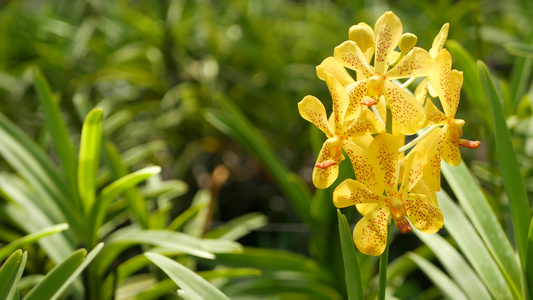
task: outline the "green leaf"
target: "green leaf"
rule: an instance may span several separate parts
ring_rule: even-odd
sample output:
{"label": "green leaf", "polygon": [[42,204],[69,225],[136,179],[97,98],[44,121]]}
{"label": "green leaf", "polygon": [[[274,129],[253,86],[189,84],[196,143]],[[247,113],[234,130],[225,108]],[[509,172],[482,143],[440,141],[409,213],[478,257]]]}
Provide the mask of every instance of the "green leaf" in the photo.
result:
{"label": "green leaf", "polygon": [[[37,197],[28,184],[19,177],[15,175],[7,173],[0,173],[0,188],[4,198],[8,200],[8,204],[4,208],[7,215],[19,226],[27,233],[36,232],[44,228],[54,226],[54,224],[45,213],[37,204],[41,201],[42,197]],[[68,234],[57,234],[39,240],[38,243],[52,261],[57,264],[68,256],[74,250],[73,243],[67,238]]]}
{"label": "green leaf", "polygon": [[96,184],[95,184],[99,162],[102,137],[103,109],[101,108],[95,108],[89,112],[85,119],[82,130],[81,137],[78,164],[78,192],[86,212],[90,211],[95,201]]}
{"label": "green leaf", "polygon": [[357,258],[357,254],[354,246],[352,234],[345,216],[341,214],[340,210],[337,209],[339,231],[345,270],[346,283],[348,294],[348,299],[352,300],[359,299],[363,299],[364,296],[359,265]]}
{"label": "green leaf", "polygon": [[76,278],[87,266],[94,258],[102,248],[104,244],[98,244],[88,255],[86,249],[80,249],[74,252],[62,262],[51,270],[26,296],[25,300],[51,299],[56,299],[60,297],[63,292]]}
{"label": "green leaf", "polygon": [[50,219],[54,223],[60,223],[67,220],[72,230],[79,235],[81,235],[81,222],[82,218],[71,201],[74,197],[72,192],[65,183],[60,174],[41,148],[32,141],[14,124],[0,114],[0,153],[9,164],[23,176],[35,192],[40,196],[37,204],[40,208]]}
{"label": "green leaf", "polygon": [[[57,101],[55,100],[48,83],[40,71],[36,69],[33,72],[34,85],[45,115],[45,123],[47,130],[52,138],[53,145],[56,151],[62,167],[65,174],[68,179],[72,189],[75,190],[76,176],[76,158],[73,145],[70,140],[68,135],[67,128],[60,113]],[[77,200],[75,203],[78,204]]]}
{"label": "green leaf", "polygon": [[464,257],[443,238],[437,234],[424,234],[417,230],[412,231],[427,245],[431,248],[446,271],[460,287],[464,292],[468,299],[490,299],[491,297],[489,293],[477,275],[472,269]]}
{"label": "green leaf", "polygon": [[447,181],[465,212],[488,248],[508,282],[516,290],[521,290],[521,273],[519,264],[515,256],[515,251],[492,209],[479,184],[468,170],[467,166],[463,162],[456,168],[442,162],[441,169]]}
{"label": "green leaf", "polygon": [[267,224],[268,220],[263,214],[257,213],[250,213],[233,219],[209,232],[205,236],[205,238],[219,239],[226,240],[230,240],[234,241],[248,234],[252,231],[260,228]]}
{"label": "green leaf", "polygon": [[141,230],[129,227],[118,231],[109,236],[107,241],[110,246],[115,243],[144,244],[154,245],[169,250],[178,251],[187,254],[212,260],[215,256],[212,252],[237,252],[241,250],[240,244],[231,241],[217,240],[203,240],[178,232],[173,232],[165,230]]}
{"label": "green leaf", "polygon": [[299,216],[307,223],[311,225],[310,208],[310,204],[312,196],[310,191],[298,177],[289,175],[293,174],[281,161],[270,147],[267,142],[248,119],[246,118],[236,105],[222,95],[218,95],[215,99],[222,109],[222,112],[213,110],[206,111],[205,118],[214,126],[226,134],[230,135],[261,161],[263,165],[272,176],[283,192],[292,203]]}
{"label": "green leaf", "polygon": [[506,120],[502,108],[500,99],[498,95],[490,74],[484,63],[478,60],[478,70],[483,84],[485,95],[490,104],[495,127],[495,134],[498,159],[505,191],[508,197],[511,209],[511,213],[522,266],[525,267],[528,231],[531,218],[531,214],[527,195],[515,152],[513,146],[510,133],[507,127]]}
{"label": "green leaf", "polygon": [[504,48],[511,54],[518,56],[529,58],[533,58],[533,45],[524,43],[516,42],[509,42],[504,45]]}
{"label": "green leaf", "polygon": [[44,237],[63,231],[68,229],[68,224],[62,223],[64,224],[59,224],[39,231],[25,236],[12,242],[4,247],[0,248],[0,260],[2,260],[18,248],[23,245],[34,242]]}
{"label": "green leaf", "polygon": [[533,295],[533,217],[530,224],[530,225],[528,237],[528,244],[525,269],[526,281],[526,287],[527,285],[529,295]]}
{"label": "green leaf", "polygon": [[16,292],[18,292],[18,283],[21,277],[26,263],[27,257],[27,252],[22,252],[22,250],[17,250],[6,260],[0,269],[0,293],[1,299],[5,299],[10,300],[14,298]]}
{"label": "green leaf", "polygon": [[[530,80],[532,69],[533,63],[533,59],[529,57],[516,57],[514,61],[510,79],[511,105],[512,111],[506,111],[506,116],[508,116],[516,111],[517,106],[518,107],[519,103],[523,96],[527,91]],[[530,30],[525,42],[527,44],[533,44],[533,30]]]}
{"label": "green leaf", "polygon": [[145,255],[162,270],[192,299],[196,299],[200,300],[205,299],[230,299],[204,279],[199,276],[192,271],[180,264],[160,254],[147,252]]}
{"label": "green leaf", "polygon": [[452,280],[443,272],[438,268],[434,265],[422,257],[414,253],[408,253],[407,256],[415,262],[420,268],[430,279],[433,283],[439,290],[445,298],[452,300],[466,300],[468,299]]}
{"label": "green leaf", "polygon": [[160,172],[161,168],[157,166],[152,166],[137,171],[123,177],[104,188],[98,198],[98,200],[93,207],[91,212],[93,243],[98,239],[96,235],[98,230],[102,224],[105,216],[105,211],[113,200],[119,195],[123,193],[132,187],[152,176]]}
{"label": "green leaf", "polygon": [[495,299],[517,299],[517,291],[508,286],[505,279],[496,262],[489,252],[474,228],[462,211],[449,197],[443,190],[437,193],[439,205],[444,215],[444,226],[452,236],[463,253]]}

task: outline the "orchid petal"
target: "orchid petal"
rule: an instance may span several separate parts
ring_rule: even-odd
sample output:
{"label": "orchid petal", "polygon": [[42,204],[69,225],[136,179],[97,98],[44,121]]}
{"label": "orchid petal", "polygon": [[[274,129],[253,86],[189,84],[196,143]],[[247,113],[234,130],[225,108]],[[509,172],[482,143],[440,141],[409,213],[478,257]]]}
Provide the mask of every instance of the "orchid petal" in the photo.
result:
{"label": "orchid petal", "polygon": [[344,122],[344,118],[349,105],[349,98],[344,88],[334,76],[329,73],[326,73],[326,82],[328,86],[332,99],[333,107],[333,111],[335,118],[335,134],[338,135],[342,132],[342,126]]}
{"label": "orchid petal", "polygon": [[436,193],[435,191],[429,188],[424,179],[425,178],[421,178],[416,185],[412,188],[411,187],[410,193],[415,194],[422,194],[426,196],[433,204],[438,205]]}
{"label": "orchid petal", "polygon": [[424,195],[420,194],[407,194],[404,202],[408,217],[412,225],[422,232],[429,234],[437,232],[442,228],[444,221],[441,209]]}
{"label": "orchid petal", "polygon": [[423,49],[418,47],[414,47],[406,56],[402,58],[398,64],[393,68],[386,72],[385,76],[387,80],[391,80],[395,79],[411,77],[419,77],[426,76],[433,72],[434,69],[433,60],[427,51]]}
{"label": "orchid petal", "polygon": [[415,92],[415,97],[422,106],[425,101],[428,93],[428,79],[427,77],[416,87]]}
{"label": "orchid petal", "polygon": [[452,166],[458,166],[461,162],[462,161],[460,152],[455,140],[451,137],[451,134],[448,134],[444,142],[442,155],[442,159],[447,163]]}
{"label": "orchid petal", "polygon": [[354,83],[354,80],[345,69],[342,65],[340,65],[333,57],[329,57],[325,59],[320,65],[316,67],[317,73],[318,78],[325,81],[326,79],[326,72],[331,74],[337,78],[340,83],[344,86]]}
{"label": "orchid petal", "polygon": [[376,45],[375,62],[374,67],[376,73],[383,75],[386,71],[389,56],[398,44],[402,34],[403,29],[401,21],[394,13],[388,11],[378,18],[375,25]]}
{"label": "orchid petal", "polygon": [[445,48],[439,52],[439,53],[435,59],[435,72],[428,76],[430,84],[435,90],[438,96],[443,108],[444,112],[448,117],[452,116],[452,102],[450,90],[450,76],[451,72],[452,58],[449,52]]}
{"label": "orchid petal", "polygon": [[393,121],[393,126],[400,132],[404,134],[409,135],[416,133],[420,128],[420,124],[424,119],[424,112],[422,107],[415,97],[411,95],[393,83],[386,80],[385,85],[385,91],[386,97],[391,109]]}
{"label": "orchid petal", "polygon": [[349,105],[346,113],[345,120],[351,120],[357,117],[360,112],[361,108],[360,102],[367,93],[368,85],[367,80],[363,80],[351,84],[345,87],[346,91],[349,96]]}
{"label": "orchid petal", "polygon": [[425,107],[425,117],[427,122],[432,125],[446,125],[448,122],[448,117],[438,109],[430,99],[427,100]]}
{"label": "orchid petal", "polygon": [[359,72],[366,78],[371,77],[374,73],[369,65],[366,60],[362,52],[355,42],[351,41],[346,41],[334,48],[334,59],[338,62],[343,66],[348,68]]}
{"label": "orchid petal", "polygon": [[339,184],[333,193],[333,202],[336,208],[342,208],[350,206],[357,204],[368,203],[377,203],[385,201],[385,197],[374,193],[363,184],[355,180],[351,179],[347,179],[340,184]]}
{"label": "orchid petal", "polygon": [[364,216],[366,215],[375,208],[378,204],[374,203],[364,203],[362,204],[355,204],[356,208],[360,214]]}
{"label": "orchid petal", "polygon": [[353,168],[357,181],[361,182],[373,192],[376,194],[382,194],[384,188],[384,184],[383,175],[379,172],[378,168],[370,163],[367,151],[360,147],[354,143],[348,140],[343,142],[343,148],[346,153],[350,159],[352,164]]}
{"label": "orchid petal", "polygon": [[452,70],[450,76],[450,100],[446,103],[448,112],[450,112],[446,115],[450,118],[455,118],[455,116],[459,103],[461,90],[463,82],[463,72],[458,71],[456,70]]}
{"label": "orchid petal", "polygon": [[377,256],[383,253],[385,249],[387,241],[388,221],[389,211],[388,204],[384,203],[380,203],[374,207],[374,209],[364,216],[356,225],[353,232],[353,237],[355,245],[363,254]]}
{"label": "orchid petal", "polygon": [[445,23],[441,28],[439,32],[436,36],[432,44],[432,48],[430,49],[429,53],[432,58],[436,57],[445,44],[448,35],[449,27],[449,23]]}
{"label": "orchid petal", "polygon": [[334,134],[329,124],[325,108],[321,101],[314,96],[308,95],[303,98],[303,100],[298,103],[298,107],[300,115],[306,120],[312,123],[316,126],[330,138],[334,136]]}
{"label": "orchid petal", "polygon": [[[445,126],[437,130],[436,130],[426,137],[425,141],[429,142],[426,147],[426,163],[424,167],[424,178],[429,188],[435,191],[439,191],[440,189],[441,182],[440,178],[441,172],[440,168],[442,152],[444,143],[447,133],[447,126]],[[420,145],[421,148],[425,145]]]}
{"label": "orchid petal", "polygon": [[399,140],[391,134],[383,133],[375,137],[368,150],[369,156],[369,161],[370,165],[376,167],[378,170],[377,175],[379,180],[383,182],[388,195],[390,195],[397,192],[398,176],[398,150],[400,146]]}
{"label": "orchid petal", "polygon": [[[338,164],[342,158],[342,153],[341,146],[337,138],[333,138],[325,141],[321,150],[318,156],[317,161],[312,174],[313,183],[316,188],[323,189],[328,188],[335,181],[338,176],[339,171]],[[320,167],[320,164],[327,162],[335,162],[331,165],[326,167]]]}
{"label": "orchid petal", "polygon": [[400,190],[400,193],[408,193],[418,182],[422,178],[423,174],[423,168],[425,160],[426,155],[426,151],[423,149],[414,149],[406,156],[406,165],[404,171],[402,183]]}

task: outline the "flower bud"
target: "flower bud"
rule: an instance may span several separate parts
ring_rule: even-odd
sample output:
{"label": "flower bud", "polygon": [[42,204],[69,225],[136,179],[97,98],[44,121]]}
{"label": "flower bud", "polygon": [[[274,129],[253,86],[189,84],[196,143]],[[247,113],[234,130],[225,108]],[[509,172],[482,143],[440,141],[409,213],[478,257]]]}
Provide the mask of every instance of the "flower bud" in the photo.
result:
{"label": "flower bud", "polygon": [[375,42],[374,41],[374,33],[372,29],[368,24],[362,22],[352,26],[349,30],[349,39],[355,42],[359,47],[363,53],[368,49],[374,46]]}
{"label": "flower bud", "polygon": [[399,43],[399,48],[402,53],[406,53],[410,51],[413,48],[417,41],[417,36],[411,33],[406,33],[404,34],[403,34]]}

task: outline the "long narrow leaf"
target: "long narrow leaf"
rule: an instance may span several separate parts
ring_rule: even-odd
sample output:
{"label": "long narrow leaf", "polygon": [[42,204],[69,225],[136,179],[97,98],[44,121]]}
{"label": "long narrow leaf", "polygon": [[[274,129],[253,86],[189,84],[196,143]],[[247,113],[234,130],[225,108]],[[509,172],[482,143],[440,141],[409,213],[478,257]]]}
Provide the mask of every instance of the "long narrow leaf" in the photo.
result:
{"label": "long narrow leaf", "polygon": [[414,261],[420,268],[424,272],[447,299],[454,300],[464,300],[468,299],[451,279],[439,269],[428,261],[422,257],[413,253],[407,253],[408,257]]}
{"label": "long narrow leaf", "polygon": [[341,214],[340,210],[337,209],[339,231],[343,257],[345,270],[346,282],[349,300],[363,299],[363,288],[361,280],[361,276],[359,267],[359,263],[357,259],[357,254],[354,246],[352,234],[345,216]]}
{"label": "long narrow leaf", "polygon": [[456,167],[443,163],[441,169],[447,181],[465,212],[495,259],[509,283],[517,290],[521,290],[521,274],[519,262],[515,259],[515,251],[499,222],[489,203],[480,187],[464,163]]}
{"label": "long narrow leaf", "polygon": [[[61,162],[61,165],[66,176],[71,184],[71,188],[75,191],[76,177],[76,159],[73,145],[69,138],[66,126],[60,113],[57,102],[55,101],[48,83],[45,78],[39,70],[34,70],[33,75],[35,88],[45,115],[45,122],[47,130],[52,138],[52,141],[58,157]],[[75,204],[79,204],[76,200]]]}
{"label": "long narrow leaf", "polygon": [[531,215],[529,203],[524,184],[511,138],[502,109],[501,102],[489,72],[483,62],[478,61],[478,69],[483,84],[485,95],[490,104],[494,122],[496,143],[499,165],[501,171],[504,187],[509,200],[515,233],[522,265],[525,266],[527,243],[528,232]]}
{"label": "long narrow leaf", "polygon": [[103,108],[95,108],[87,115],[82,129],[79,154],[78,163],[78,192],[84,208],[86,212],[90,211],[95,201],[96,179],[99,162],[100,151],[102,139],[102,132],[103,112]]}
{"label": "long narrow leaf", "polygon": [[39,196],[39,201],[34,203],[55,223],[60,223],[67,220],[72,230],[79,235],[81,235],[81,227],[80,223],[82,219],[80,213],[71,202],[74,198],[73,193],[68,187],[55,167],[40,147],[33,142],[20,129],[1,114],[0,115],[0,153],[8,163],[22,175],[28,182]]}
{"label": "long narrow leaf", "polygon": [[530,225],[528,237],[528,246],[527,251],[525,271],[526,279],[526,287],[527,285],[529,295],[533,295],[533,217],[530,224]]}
{"label": "long narrow leaf", "polygon": [[103,244],[98,244],[88,255],[86,249],[80,249],[74,252],[66,259],[49,272],[26,296],[24,300],[52,299],[51,300],[59,298],[63,292],[76,278],[96,256],[103,246]]}
{"label": "long narrow leaf", "polygon": [[[54,224],[45,213],[37,204],[40,198],[29,187],[27,183],[17,176],[7,173],[0,173],[0,190],[4,198],[8,199],[8,203],[4,208],[7,215],[19,226],[27,233],[37,232],[43,228],[54,226]],[[49,258],[56,264],[65,259],[74,250],[73,241],[70,240],[68,234],[57,234],[39,240],[38,243],[42,249],[46,252]]]}
{"label": "long narrow leaf", "polygon": [[101,225],[102,225],[106,210],[115,197],[123,193],[132,187],[152,176],[160,172],[161,168],[157,166],[151,166],[132,173],[123,177],[104,188],[98,198],[98,200],[93,207],[91,212],[92,228],[94,230],[93,235],[93,242],[97,240],[96,234]]}
{"label": "long narrow leaf", "polygon": [[17,250],[7,259],[0,269],[0,295],[1,299],[6,299],[10,300],[13,299],[15,294],[18,290],[18,283],[23,272],[26,263],[27,257],[27,252],[22,252],[21,250]]}
{"label": "long narrow leaf", "polygon": [[443,212],[445,218],[444,223],[445,227],[452,236],[467,259],[473,267],[492,295],[496,299],[516,299],[518,295],[516,290],[509,287],[504,276],[483,242],[472,225],[461,210],[449,197],[442,189],[437,195],[439,204]]}
{"label": "long narrow leaf", "polygon": [[188,295],[193,299],[201,300],[204,299],[230,299],[204,279],[182,265],[160,254],[147,252],[145,255],[162,270]]}
{"label": "long narrow leaf", "polygon": [[428,245],[435,254],[447,272],[464,292],[469,299],[490,299],[491,297],[486,288],[477,275],[472,269],[464,257],[443,238],[437,234],[425,234],[415,229],[414,232],[426,245]]}
{"label": "long narrow leaf", "polygon": [[32,243],[42,238],[68,229],[68,224],[60,224],[47,228],[35,233],[27,235],[21,238],[16,240],[5,246],[0,249],[0,260],[2,260],[6,257],[12,252],[21,246],[30,243]]}
{"label": "long narrow leaf", "polygon": [[[522,97],[527,91],[528,85],[531,79],[532,68],[533,64],[533,58],[529,57],[516,57],[513,63],[513,67],[510,78],[511,106],[512,110],[507,113],[514,113],[519,104]],[[526,39],[525,43],[530,45],[533,44],[533,29],[530,28],[528,36]]]}

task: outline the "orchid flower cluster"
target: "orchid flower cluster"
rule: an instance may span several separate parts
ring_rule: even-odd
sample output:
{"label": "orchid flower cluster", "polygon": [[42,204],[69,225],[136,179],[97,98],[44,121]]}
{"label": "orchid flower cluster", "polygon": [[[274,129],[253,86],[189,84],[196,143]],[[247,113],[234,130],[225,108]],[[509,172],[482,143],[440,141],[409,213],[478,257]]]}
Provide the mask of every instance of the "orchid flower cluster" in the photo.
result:
{"label": "orchid flower cluster", "polygon": [[[368,255],[380,255],[386,247],[389,221],[389,215],[403,234],[412,230],[412,226],[425,233],[436,233],[443,225],[443,216],[437,202],[436,191],[440,191],[440,159],[455,167],[462,161],[458,147],[478,148],[480,142],[461,139],[463,120],[455,119],[463,80],[462,72],[452,69],[452,56],[443,47],[448,34],[449,25],[445,23],[435,38],[429,51],[416,47],[417,37],[410,33],[402,33],[402,22],[393,12],[385,12],[376,22],[374,30],[364,22],[350,27],[349,39],[335,48],[333,56],[325,59],[317,68],[317,76],[326,82],[332,98],[332,110],[329,119],[322,101],[308,94],[298,105],[301,116],[318,127],[327,137],[318,156],[313,172],[313,183],[317,188],[324,189],[332,185],[338,177],[340,163],[348,156],[357,179],[346,179],[337,186],[333,194],[333,203],[338,209],[354,205],[363,216],[356,225],[353,233],[354,243],[361,252]],[[415,80],[418,84],[413,94],[408,88]],[[411,141],[405,145],[406,136],[410,136]],[[346,69],[352,70],[355,80]]]}

